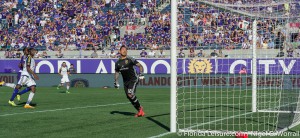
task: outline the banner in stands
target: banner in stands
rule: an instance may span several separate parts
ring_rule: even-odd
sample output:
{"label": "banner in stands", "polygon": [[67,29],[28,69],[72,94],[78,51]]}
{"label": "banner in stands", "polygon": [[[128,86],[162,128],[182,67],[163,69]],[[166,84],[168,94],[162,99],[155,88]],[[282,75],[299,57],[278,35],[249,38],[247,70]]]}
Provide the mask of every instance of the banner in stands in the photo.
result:
{"label": "banner in stands", "polygon": [[127,31],[133,31],[137,29],[138,27],[135,25],[127,25],[126,28]]}
{"label": "banner in stands", "polygon": [[296,27],[296,28],[300,27],[300,23],[298,22],[293,22],[295,23],[290,23],[290,27]]}
{"label": "banner in stands", "polygon": [[[237,74],[244,67],[246,68],[247,74],[251,74],[252,63],[252,59],[221,59],[218,58],[214,59],[178,59],[177,66],[178,74]],[[62,63],[66,62],[69,67],[73,63],[77,73],[86,73],[84,74],[92,73],[107,74],[114,73],[115,63],[117,59],[36,59],[36,73],[57,73]],[[257,70],[258,74],[300,74],[300,59],[292,58],[287,59],[257,59]],[[145,74],[169,74],[171,69],[170,63],[170,59],[136,59],[143,65]],[[12,60],[6,59],[4,60],[0,60],[0,73],[18,72],[18,66],[19,60]]]}

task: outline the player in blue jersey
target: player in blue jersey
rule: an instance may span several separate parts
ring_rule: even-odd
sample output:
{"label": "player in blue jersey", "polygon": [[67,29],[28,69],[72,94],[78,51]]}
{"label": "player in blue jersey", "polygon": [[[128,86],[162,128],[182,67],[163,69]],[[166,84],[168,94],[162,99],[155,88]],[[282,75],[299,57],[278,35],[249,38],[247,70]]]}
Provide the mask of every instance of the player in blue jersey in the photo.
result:
{"label": "player in blue jersey", "polygon": [[[20,93],[19,90],[22,86],[18,84],[19,85],[11,84],[13,83],[8,83],[2,82],[4,83],[3,86],[13,85],[15,86],[11,88],[14,88],[14,91],[11,98],[8,103],[13,106],[17,106],[16,105],[14,102],[14,98],[17,97],[18,101],[20,101],[21,95],[31,90],[29,87],[27,87],[23,90]],[[19,83],[20,79],[23,69],[25,61],[29,53],[28,49],[26,46],[23,50],[24,55],[21,58],[20,62],[18,66],[19,66],[20,72],[19,70],[17,77]]]}

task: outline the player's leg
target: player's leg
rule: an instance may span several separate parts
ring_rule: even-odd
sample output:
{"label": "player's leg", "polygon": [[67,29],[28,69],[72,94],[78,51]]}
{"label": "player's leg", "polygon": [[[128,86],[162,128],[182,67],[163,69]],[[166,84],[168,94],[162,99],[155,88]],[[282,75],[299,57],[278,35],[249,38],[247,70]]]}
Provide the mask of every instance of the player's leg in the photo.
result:
{"label": "player's leg", "polygon": [[27,85],[28,86],[30,87],[31,91],[28,97],[28,99],[24,107],[25,108],[35,108],[29,104],[31,103],[31,102],[35,94],[36,90],[36,84],[34,80],[30,78],[30,79]]}
{"label": "player's leg", "polygon": [[28,77],[26,76],[21,76],[18,82],[18,83],[15,88],[9,101],[8,102],[10,105],[15,106],[16,106],[16,103],[15,105],[14,100],[18,93],[20,88],[22,87],[22,85],[28,82]]}
{"label": "player's leg", "polygon": [[139,100],[137,100],[136,93],[138,82],[136,82],[135,84],[134,82],[133,92],[135,96],[139,106],[134,107],[137,108],[138,108],[138,113],[134,116],[136,117],[140,117],[145,115],[144,110],[143,112],[143,108],[139,102]]}
{"label": "player's leg", "polygon": [[[13,89],[17,86],[13,83],[7,83],[3,81],[1,81],[0,84],[0,86],[4,86],[9,87]],[[17,77],[18,82],[19,81],[21,76],[21,72],[18,72]]]}
{"label": "player's leg", "polygon": [[60,84],[57,86],[57,89],[59,89],[64,86],[64,84],[65,82],[63,77],[62,76]]}
{"label": "player's leg", "polygon": [[22,86],[18,84],[18,86],[17,84],[13,92],[11,97],[8,102],[11,106],[17,106],[14,102],[15,97],[17,96],[18,92],[21,87]]}
{"label": "player's leg", "polygon": [[3,81],[1,81],[0,84],[0,86],[6,86],[14,89],[16,86],[14,83],[6,83]]}
{"label": "player's leg", "polygon": [[67,87],[66,93],[70,93],[69,89],[70,87],[70,82],[68,76],[65,81],[66,81],[66,89]]}
{"label": "player's leg", "polygon": [[30,87],[31,91],[28,97],[28,99],[24,107],[25,108],[34,108],[34,107],[30,105],[31,102],[35,94],[36,90],[36,86],[34,85]]}
{"label": "player's leg", "polygon": [[129,82],[129,84],[127,86],[127,90],[125,90],[125,91],[127,95],[127,97],[132,104],[138,112],[136,115],[136,117],[143,116],[144,116],[143,108],[142,107],[139,102],[139,99],[138,101],[136,94],[135,96],[136,88],[138,82]]}
{"label": "player's leg", "polygon": [[22,95],[30,91],[32,89],[30,87],[26,87],[26,88],[22,90],[22,91],[17,94],[17,100],[20,101],[21,99],[21,95]]}
{"label": "player's leg", "polygon": [[[17,84],[11,83],[6,83],[4,82],[3,86],[5,86],[15,89],[16,85]],[[18,83],[21,77],[21,72],[18,72],[17,77]],[[0,83],[0,85],[1,85],[1,84]]]}
{"label": "player's leg", "polygon": [[61,83],[59,84],[58,84],[57,88],[58,90],[65,85],[63,84],[65,83]]}

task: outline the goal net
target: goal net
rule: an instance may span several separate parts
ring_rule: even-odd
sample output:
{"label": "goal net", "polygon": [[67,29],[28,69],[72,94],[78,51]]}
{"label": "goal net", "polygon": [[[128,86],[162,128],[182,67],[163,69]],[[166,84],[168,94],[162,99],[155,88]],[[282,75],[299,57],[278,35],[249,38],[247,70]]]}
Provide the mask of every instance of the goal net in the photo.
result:
{"label": "goal net", "polygon": [[242,132],[250,134],[259,133],[263,135],[275,135],[293,128],[300,123],[299,108],[300,110],[300,95],[299,91],[300,83],[300,63],[298,47],[300,45],[299,24],[300,20],[299,16],[300,6],[298,2],[293,0],[282,0],[272,1],[266,0],[250,1],[236,0],[232,1],[228,0],[208,0],[186,1],[180,0],[177,4],[177,65],[176,108],[176,131],[222,132],[231,132],[233,133]]}

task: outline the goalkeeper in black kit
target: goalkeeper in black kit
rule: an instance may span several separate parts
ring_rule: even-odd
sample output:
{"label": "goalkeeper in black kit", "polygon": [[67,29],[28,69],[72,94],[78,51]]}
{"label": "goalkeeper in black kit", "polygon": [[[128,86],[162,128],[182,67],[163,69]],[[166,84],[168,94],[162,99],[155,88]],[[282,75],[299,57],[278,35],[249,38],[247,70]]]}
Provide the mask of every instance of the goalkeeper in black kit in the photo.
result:
{"label": "goalkeeper in black kit", "polygon": [[[121,55],[121,56],[117,62],[115,64],[115,83],[114,81],[115,88],[119,88],[118,78],[120,73],[122,74],[124,85],[124,89],[127,97],[132,104],[136,109],[139,112],[134,116],[137,117],[141,117],[145,115],[143,108],[140,104],[139,101],[136,96],[136,88],[140,79],[144,79],[144,77],[142,73],[143,72],[143,68],[141,64],[135,59],[132,57],[127,56],[127,47],[123,45],[120,49],[119,52]],[[135,66],[138,66],[139,67],[139,71],[140,73],[138,74],[135,68]]]}

